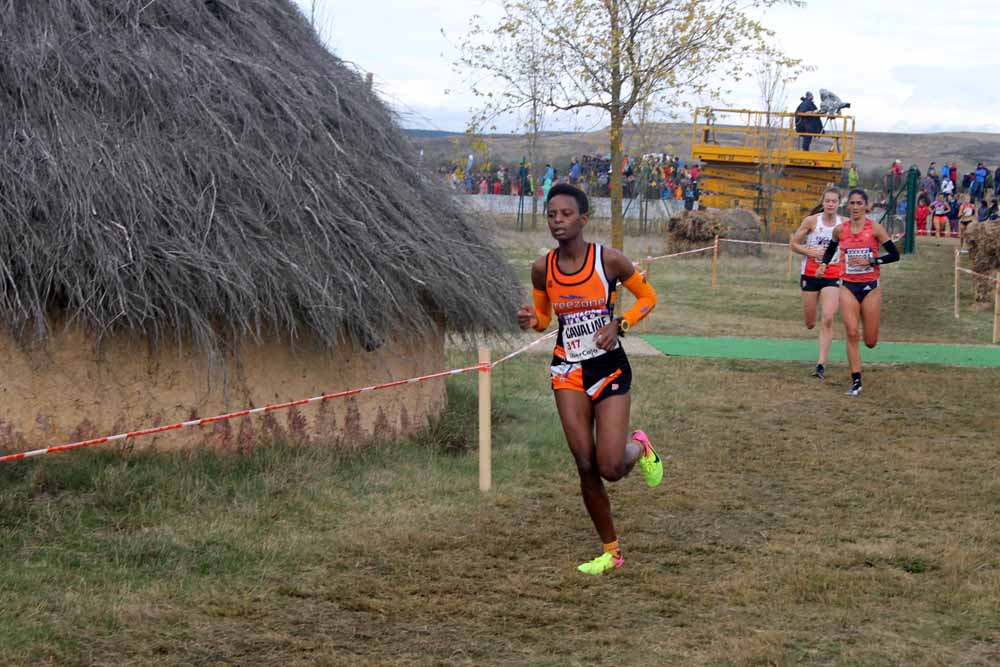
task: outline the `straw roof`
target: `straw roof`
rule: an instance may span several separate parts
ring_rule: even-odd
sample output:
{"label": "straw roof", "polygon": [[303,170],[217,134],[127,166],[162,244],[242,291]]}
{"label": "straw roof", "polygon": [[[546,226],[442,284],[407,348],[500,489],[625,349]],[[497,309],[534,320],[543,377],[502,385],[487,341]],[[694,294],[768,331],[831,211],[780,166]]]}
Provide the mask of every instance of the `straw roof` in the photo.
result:
{"label": "straw roof", "polygon": [[413,150],[388,110],[357,75],[326,50],[297,8],[284,0],[11,0],[0,4],[0,29],[5,43],[0,55],[0,147],[4,172],[0,192],[0,323],[24,340],[46,339],[55,317],[84,325],[99,338],[115,330],[140,334],[157,343],[185,338],[213,348],[231,338],[314,334],[330,346],[348,338],[363,344],[445,320],[452,332],[497,331],[510,327],[518,297],[515,276],[476,223],[417,169]]}

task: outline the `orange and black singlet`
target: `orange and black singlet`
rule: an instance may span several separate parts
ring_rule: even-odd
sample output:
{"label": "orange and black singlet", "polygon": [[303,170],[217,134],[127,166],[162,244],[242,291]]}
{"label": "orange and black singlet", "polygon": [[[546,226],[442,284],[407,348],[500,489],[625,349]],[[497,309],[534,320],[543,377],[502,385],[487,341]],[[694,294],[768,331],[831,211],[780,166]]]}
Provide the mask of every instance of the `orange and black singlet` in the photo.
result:
{"label": "orange and black singlet", "polygon": [[571,390],[585,393],[596,403],[614,395],[628,394],[631,383],[631,369],[625,352],[619,341],[611,351],[605,351],[595,344],[594,337],[601,328],[612,321],[615,301],[616,281],[608,281],[603,262],[603,248],[598,244],[589,244],[585,261],[580,269],[572,273],[563,273],[558,266],[558,250],[550,251],[546,261],[546,294],[558,318],[558,336],[550,369],[550,377],[553,390]]}
{"label": "orange and black singlet", "polygon": [[[546,292],[558,320],[558,336],[554,352],[556,358],[575,363],[590,361],[610,353],[595,345],[595,333],[612,321],[616,297],[616,281],[610,281],[605,273],[602,245],[591,243],[588,247],[586,258],[580,269],[572,273],[563,273],[558,267],[558,250],[549,251],[546,262]],[[620,344],[611,352],[624,353]]]}

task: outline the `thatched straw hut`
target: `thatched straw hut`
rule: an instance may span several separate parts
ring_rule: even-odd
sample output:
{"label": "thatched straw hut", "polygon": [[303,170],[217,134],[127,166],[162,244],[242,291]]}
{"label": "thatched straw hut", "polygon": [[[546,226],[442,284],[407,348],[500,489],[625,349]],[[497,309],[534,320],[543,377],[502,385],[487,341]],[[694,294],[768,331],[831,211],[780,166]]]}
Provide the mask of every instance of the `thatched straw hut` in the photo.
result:
{"label": "thatched straw hut", "polygon": [[[989,220],[981,222],[975,222],[969,225],[966,231],[966,236],[972,269],[979,274],[993,276],[1000,267],[1000,221]],[[992,303],[994,298],[994,283],[990,280],[977,276],[972,278],[975,288],[975,301],[981,303]]]}
{"label": "thatched straw hut", "polygon": [[[414,153],[388,111],[355,73],[328,52],[290,0],[18,0],[0,5],[0,79],[3,181],[0,211],[0,450],[20,448],[335,391],[443,369],[443,332],[495,332],[509,326],[516,299],[516,277],[475,224],[415,168]],[[324,406],[322,412],[279,414],[269,420],[220,425],[212,435],[223,444],[250,443],[263,429],[308,440],[413,430],[444,405],[443,385],[439,382]]]}

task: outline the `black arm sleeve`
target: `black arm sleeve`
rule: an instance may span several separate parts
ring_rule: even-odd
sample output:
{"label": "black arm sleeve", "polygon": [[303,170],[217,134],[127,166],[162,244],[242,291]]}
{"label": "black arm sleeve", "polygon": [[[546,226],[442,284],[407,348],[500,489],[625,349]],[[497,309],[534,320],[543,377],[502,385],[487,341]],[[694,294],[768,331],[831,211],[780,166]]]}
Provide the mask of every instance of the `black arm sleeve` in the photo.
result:
{"label": "black arm sleeve", "polygon": [[879,257],[874,261],[877,265],[892,263],[900,260],[900,255],[897,248],[892,240],[890,239],[883,243],[883,247],[886,251],[886,254]]}
{"label": "black arm sleeve", "polygon": [[831,262],[837,250],[839,244],[836,240],[831,240],[827,246],[823,257],[821,261],[822,264],[827,265]]}

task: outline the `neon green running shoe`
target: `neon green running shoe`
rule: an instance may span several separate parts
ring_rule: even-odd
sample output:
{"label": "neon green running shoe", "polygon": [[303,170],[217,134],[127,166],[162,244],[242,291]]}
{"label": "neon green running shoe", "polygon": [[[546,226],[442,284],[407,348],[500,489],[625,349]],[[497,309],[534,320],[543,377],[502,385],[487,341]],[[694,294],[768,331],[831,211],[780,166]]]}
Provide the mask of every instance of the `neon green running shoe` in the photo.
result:
{"label": "neon green running shoe", "polygon": [[601,575],[609,571],[622,567],[625,559],[621,556],[616,558],[610,553],[605,553],[600,556],[588,562],[579,565],[577,569],[583,573],[593,575]]}
{"label": "neon green running shoe", "polygon": [[639,459],[638,464],[648,486],[652,488],[661,484],[663,477],[663,465],[661,459],[652,447],[646,434],[640,430],[636,430],[631,435],[631,440],[640,443],[644,449],[643,455]]}

